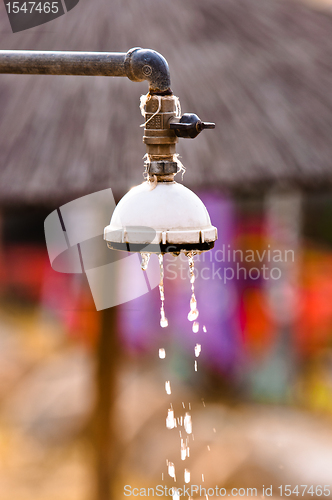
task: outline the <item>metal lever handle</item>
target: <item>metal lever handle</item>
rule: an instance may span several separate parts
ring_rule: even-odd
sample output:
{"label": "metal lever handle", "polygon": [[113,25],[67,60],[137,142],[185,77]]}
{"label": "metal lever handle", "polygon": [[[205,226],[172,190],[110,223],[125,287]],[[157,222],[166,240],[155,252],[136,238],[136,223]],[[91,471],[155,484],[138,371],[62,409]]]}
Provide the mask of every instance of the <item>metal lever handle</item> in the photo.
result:
{"label": "metal lever handle", "polygon": [[194,138],[204,129],[215,129],[215,123],[206,122],[202,122],[196,114],[185,113],[181,118],[179,122],[170,122],[170,129],[174,130],[176,135],[183,138]]}
{"label": "metal lever handle", "polygon": [[209,122],[201,122],[201,125],[202,129],[214,129],[215,127],[215,123]]}

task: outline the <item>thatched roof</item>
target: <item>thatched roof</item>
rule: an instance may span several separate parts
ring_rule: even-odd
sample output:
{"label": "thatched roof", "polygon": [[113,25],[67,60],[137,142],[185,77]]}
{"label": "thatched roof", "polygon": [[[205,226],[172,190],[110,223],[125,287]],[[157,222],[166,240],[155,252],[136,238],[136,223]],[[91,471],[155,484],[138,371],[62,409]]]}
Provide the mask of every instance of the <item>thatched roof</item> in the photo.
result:
{"label": "thatched roof", "polygon": [[[12,35],[3,7],[0,22],[0,49],[125,51],[134,46],[153,48],[166,56],[170,66],[173,92],[180,97],[183,111],[196,113],[203,119],[217,122],[217,130],[204,132],[195,140],[182,140],[178,150],[187,169],[185,184],[191,186],[220,186],[241,187],[286,179],[311,187],[332,180],[332,16],[289,0],[170,0],[164,2],[154,0],[82,0],[71,12],[45,25]],[[0,75],[0,201],[23,201],[56,202],[108,187],[120,194],[142,180],[142,157],[145,151],[142,141],[141,117],[138,106],[140,94],[147,91],[147,83],[134,83],[124,78]]]}

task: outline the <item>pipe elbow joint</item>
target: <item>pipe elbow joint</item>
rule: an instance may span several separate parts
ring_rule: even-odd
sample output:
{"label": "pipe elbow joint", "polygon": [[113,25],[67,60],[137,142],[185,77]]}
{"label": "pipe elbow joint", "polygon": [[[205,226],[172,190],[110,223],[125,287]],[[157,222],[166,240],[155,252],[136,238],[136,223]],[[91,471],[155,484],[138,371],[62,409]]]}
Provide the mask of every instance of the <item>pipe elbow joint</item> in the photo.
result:
{"label": "pipe elbow joint", "polygon": [[128,51],[125,58],[125,69],[127,77],[131,80],[135,82],[147,80],[149,83],[149,92],[153,94],[162,93],[172,93],[170,87],[170,76],[168,64],[166,60],[162,55],[155,51],[150,49],[134,48]]}

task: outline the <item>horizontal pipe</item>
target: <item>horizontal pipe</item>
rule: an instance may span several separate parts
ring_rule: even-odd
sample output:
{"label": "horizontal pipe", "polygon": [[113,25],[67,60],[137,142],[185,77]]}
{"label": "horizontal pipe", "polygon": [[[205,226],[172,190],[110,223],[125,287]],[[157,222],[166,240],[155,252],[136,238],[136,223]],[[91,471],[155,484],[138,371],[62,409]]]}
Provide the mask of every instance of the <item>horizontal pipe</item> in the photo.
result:
{"label": "horizontal pipe", "polygon": [[110,76],[126,76],[125,65],[125,61],[126,53],[91,52],[49,51],[0,50],[0,73],[23,74],[62,75]]}
{"label": "horizontal pipe", "polygon": [[110,52],[50,51],[0,50],[0,74],[29,74],[54,75],[110,76],[127,77],[134,81],[148,80],[150,85],[150,92],[156,93],[161,92],[170,92],[170,79],[168,65],[164,57],[155,51],[148,49],[134,48],[125,53]]}

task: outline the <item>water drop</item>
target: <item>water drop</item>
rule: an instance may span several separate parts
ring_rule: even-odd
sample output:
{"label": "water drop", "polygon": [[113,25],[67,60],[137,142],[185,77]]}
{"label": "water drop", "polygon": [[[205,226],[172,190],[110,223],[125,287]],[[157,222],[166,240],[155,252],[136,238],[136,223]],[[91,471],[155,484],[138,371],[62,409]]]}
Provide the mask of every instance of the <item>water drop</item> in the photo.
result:
{"label": "water drop", "polygon": [[180,500],[180,497],[178,489],[174,488],[173,490],[172,497],[173,500]]}
{"label": "water drop", "polygon": [[142,270],[145,271],[147,270],[148,265],[151,255],[150,253],[142,253],[141,256],[142,256],[141,267]]}
{"label": "water drop", "polygon": [[213,427],[213,432],[216,433],[216,429],[214,428]]}
{"label": "water drop", "polygon": [[160,348],[159,351],[159,358],[161,359],[165,359],[166,355],[165,349],[164,348]]}
{"label": "water drop", "polygon": [[199,356],[201,352],[201,346],[200,344],[196,344],[195,347],[195,357],[199,357]]}
{"label": "water drop", "polygon": [[198,369],[197,361],[195,360],[194,367],[196,373]]}
{"label": "water drop", "polygon": [[197,319],[199,314],[198,310],[197,309],[193,311],[190,311],[188,314],[188,319],[189,321],[193,321]]}
{"label": "water drop", "polygon": [[168,414],[166,420],[166,427],[169,429],[173,429],[175,426],[176,428],[176,421],[174,417],[174,412],[172,409],[168,409]]}
{"label": "water drop", "polygon": [[165,389],[167,394],[169,395],[171,394],[171,390],[170,381],[166,381],[165,384]]}
{"label": "water drop", "polygon": [[206,333],[207,331],[205,324],[203,327],[203,332]]}
{"label": "water drop", "polygon": [[175,479],[176,475],[175,477],[175,467],[173,463],[171,462],[169,462],[168,465],[168,472],[169,476]]}
{"label": "water drop", "polygon": [[180,447],[181,455],[181,460],[185,460],[187,456],[187,449],[186,445],[183,440],[182,438],[181,441],[181,449]]}
{"label": "water drop", "polygon": [[187,434],[191,434],[192,432],[192,424],[191,415],[188,413],[186,413],[184,419],[184,427]]}
{"label": "water drop", "polygon": [[190,481],[190,471],[186,469],[184,471],[184,479],[185,483],[189,483]]}
{"label": "water drop", "polygon": [[202,481],[203,483],[205,479],[204,478],[204,474],[202,474]]}
{"label": "water drop", "polygon": [[208,444],[207,447],[208,451],[210,451],[210,446]]}
{"label": "water drop", "polygon": [[193,332],[196,333],[199,331],[199,323],[195,321],[193,324],[192,329]]}
{"label": "water drop", "polygon": [[168,321],[164,314],[161,315],[160,325],[163,329],[164,328],[168,326]]}

